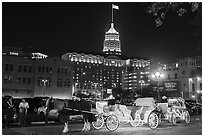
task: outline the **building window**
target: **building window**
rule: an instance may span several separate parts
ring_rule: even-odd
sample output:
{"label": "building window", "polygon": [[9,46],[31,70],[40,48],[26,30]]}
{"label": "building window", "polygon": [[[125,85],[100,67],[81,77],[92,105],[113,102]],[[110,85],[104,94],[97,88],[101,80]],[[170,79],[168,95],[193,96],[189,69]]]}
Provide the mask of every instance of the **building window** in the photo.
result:
{"label": "building window", "polygon": [[10,64],[10,71],[13,71],[13,64]]}
{"label": "building window", "polygon": [[12,79],[12,76],[8,75],[5,75],[4,78],[4,83],[11,83]]}
{"label": "building window", "polygon": [[175,73],[175,79],[177,79],[177,73]]}
{"label": "building window", "polygon": [[195,91],[195,85],[196,84],[192,83],[192,91]]}
{"label": "building window", "polygon": [[53,71],[52,68],[50,66],[50,72],[52,75]]}
{"label": "building window", "polygon": [[18,72],[22,72],[22,66],[20,64],[18,67]]}
{"label": "building window", "polygon": [[21,82],[21,77],[18,77],[17,80],[17,84],[20,84]]}
{"label": "building window", "polygon": [[61,72],[63,75],[63,68],[61,68]]}
{"label": "building window", "polygon": [[41,72],[41,66],[38,66],[38,72]]}
{"label": "building window", "polygon": [[26,84],[26,78],[24,76],[22,82],[24,84]]}
{"label": "building window", "polygon": [[43,73],[45,71],[45,67],[43,65],[42,70]]}
{"label": "building window", "polygon": [[57,87],[62,87],[62,82],[63,84],[62,79],[58,79],[57,82]]}
{"label": "building window", "polygon": [[27,84],[31,84],[31,78],[27,78]]}
{"label": "building window", "polygon": [[51,86],[51,83],[52,81],[50,77],[48,77],[47,80],[46,84],[47,86]]}
{"label": "building window", "polygon": [[64,87],[70,87],[70,80],[68,79],[66,79],[64,83]]}
{"label": "building window", "polygon": [[28,68],[28,72],[31,73],[32,73],[32,67],[30,65]]}
{"label": "building window", "polygon": [[27,66],[24,65],[23,72],[26,73],[27,71]]}
{"label": "building window", "polygon": [[67,74],[67,68],[65,68],[65,74]]}
{"label": "building window", "polygon": [[42,77],[38,77],[37,84],[39,86],[43,85],[42,84],[42,80],[43,78]]}
{"label": "building window", "polygon": [[57,71],[58,75],[60,72],[60,68],[58,68]]}
{"label": "building window", "polygon": [[9,69],[9,64],[6,64],[5,69],[5,71],[8,71]]}
{"label": "building window", "polygon": [[200,83],[200,90],[202,90],[202,83]]}
{"label": "building window", "polygon": [[170,79],[170,74],[168,74],[168,79]]}
{"label": "building window", "polygon": [[48,74],[49,70],[49,67],[46,67],[46,71]]}

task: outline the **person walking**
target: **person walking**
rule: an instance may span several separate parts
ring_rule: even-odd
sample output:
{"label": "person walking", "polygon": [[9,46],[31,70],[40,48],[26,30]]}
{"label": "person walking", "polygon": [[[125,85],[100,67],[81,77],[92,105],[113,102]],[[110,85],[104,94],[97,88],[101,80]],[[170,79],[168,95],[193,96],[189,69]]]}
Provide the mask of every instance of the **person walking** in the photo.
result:
{"label": "person walking", "polygon": [[19,124],[21,127],[26,126],[26,120],[27,114],[27,110],[29,107],[28,101],[27,103],[24,98],[23,100],[22,98],[22,101],[19,105]]}
{"label": "person walking", "polygon": [[45,110],[46,108],[45,113],[45,125],[49,124],[48,123],[48,115],[51,109],[52,110],[54,107],[54,102],[52,101],[54,101],[52,97],[50,97],[46,102],[46,106]]}
{"label": "person walking", "polygon": [[12,101],[12,97],[10,97],[6,102],[6,128],[9,128],[10,126],[11,118],[14,114],[13,106],[14,108]]}

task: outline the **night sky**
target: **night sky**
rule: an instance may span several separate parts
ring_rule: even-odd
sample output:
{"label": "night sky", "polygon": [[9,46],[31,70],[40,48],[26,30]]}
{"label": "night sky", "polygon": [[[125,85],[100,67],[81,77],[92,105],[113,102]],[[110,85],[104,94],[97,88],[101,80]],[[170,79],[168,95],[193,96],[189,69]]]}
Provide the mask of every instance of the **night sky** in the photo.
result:
{"label": "night sky", "polygon": [[[49,56],[56,56],[60,57],[64,54],[71,51],[72,52],[102,54],[102,51],[105,32],[110,28],[111,18],[111,3],[105,2],[75,2],[58,3],[54,2],[40,3],[31,3],[29,2],[25,3],[19,2],[15,3],[9,2],[3,2],[2,7],[2,47],[17,47],[26,48],[31,47],[33,51],[38,51]],[[155,19],[152,15],[145,12],[145,4],[136,2],[115,2],[114,4],[119,6],[120,10],[114,10],[114,19],[115,29],[120,33],[120,37],[122,48],[122,54],[131,57],[131,56],[148,57],[157,57],[163,60],[169,60],[181,57],[200,55],[202,54],[201,45],[202,36],[201,23],[202,25],[201,19],[197,21],[197,24],[191,22],[195,20],[197,14],[189,12],[181,17],[171,11],[169,11],[162,26],[156,27],[154,20]]]}

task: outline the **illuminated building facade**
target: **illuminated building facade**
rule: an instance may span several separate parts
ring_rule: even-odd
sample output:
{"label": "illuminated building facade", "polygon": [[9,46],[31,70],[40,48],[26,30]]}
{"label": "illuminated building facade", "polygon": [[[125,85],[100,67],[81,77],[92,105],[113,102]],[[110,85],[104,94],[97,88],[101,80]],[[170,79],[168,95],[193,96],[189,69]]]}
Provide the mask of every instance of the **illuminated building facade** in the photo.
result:
{"label": "illuminated building facade", "polygon": [[121,82],[121,76],[123,61],[117,58],[118,57],[112,58],[104,58],[103,56],[81,53],[83,54],[75,53],[67,53],[61,56],[63,60],[68,60],[73,62],[73,80],[76,90],[79,90],[98,91],[110,89],[118,87],[121,87],[122,83]]}
{"label": "illuminated building facade", "polygon": [[111,23],[111,27],[105,34],[105,38],[103,46],[103,52],[107,55],[121,55],[121,43],[119,37],[119,33],[116,31],[114,27],[114,23]]}
{"label": "illuminated building facade", "polygon": [[[199,56],[195,57],[190,57],[180,58],[173,62],[167,63],[163,63],[163,65],[162,69],[165,75],[164,81],[170,81],[177,82],[178,84],[178,89],[176,93],[171,93],[174,94],[174,95],[183,97],[185,99],[201,99],[202,93],[202,70],[201,57]],[[172,91],[164,91],[165,93],[163,94],[167,94]]]}
{"label": "illuminated building facade", "polygon": [[76,90],[85,90],[92,91],[96,90],[100,91],[102,90],[106,91],[109,89],[118,88],[116,87],[121,87],[126,90],[136,91],[136,90],[140,89],[141,84],[140,81],[143,80],[144,82],[142,86],[147,86],[150,84],[149,75],[149,68],[150,62],[149,60],[141,59],[132,59],[122,60],[115,56],[109,56],[106,58],[102,56],[97,55],[73,53],[67,53],[62,56],[63,61],[64,60],[68,60],[73,62],[74,63],[73,74],[73,83],[75,84]]}
{"label": "illuminated building facade", "polygon": [[150,85],[150,81],[149,77],[150,71],[150,60],[146,59],[139,59],[133,58],[135,59],[129,59],[125,61],[124,70],[123,68],[122,77],[123,82],[122,80],[123,86],[122,84],[123,89],[132,91],[134,92],[141,89],[142,88],[144,88]]}

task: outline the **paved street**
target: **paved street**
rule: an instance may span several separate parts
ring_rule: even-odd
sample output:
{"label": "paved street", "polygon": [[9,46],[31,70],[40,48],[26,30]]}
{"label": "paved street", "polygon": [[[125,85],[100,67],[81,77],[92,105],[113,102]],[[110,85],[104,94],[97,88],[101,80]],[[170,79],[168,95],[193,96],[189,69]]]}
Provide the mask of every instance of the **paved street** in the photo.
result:
{"label": "paved street", "polygon": [[[155,130],[151,130],[147,125],[143,125],[142,127],[132,127],[128,124],[121,124],[117,130],[113,132],[109,132],[104,125],[103,129],[97,130],[92,129],[91,131],[87,132],[81,132],[80,130],[82,129],[83,125],[80,123],[73,123],[69,125],[70,132],[67,134],[72,135],[202,135],[202,120],[201,115],[196,115],[198,116],[193,116],[191,120],[191,123],[188,125],[183,122],[178,123],[175,127],[165,121],[162,122],[159,127]],[[53,135],[60,135],[63,129],[63,125],[55,125],[51,124],[48,126],[38,125],[34,125],[30,127],[26,127],[20,128],[19,127],[7,129],[3,129],[2,132],[3,135]]]}

